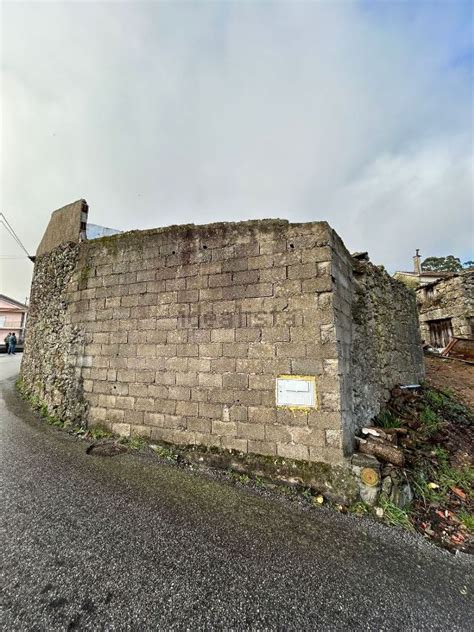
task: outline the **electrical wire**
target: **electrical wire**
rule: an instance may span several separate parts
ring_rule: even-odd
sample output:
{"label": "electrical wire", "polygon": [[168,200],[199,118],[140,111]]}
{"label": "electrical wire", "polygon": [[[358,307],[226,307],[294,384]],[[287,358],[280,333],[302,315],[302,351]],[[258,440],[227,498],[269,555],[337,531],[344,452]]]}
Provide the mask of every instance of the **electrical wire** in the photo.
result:
{"label": "electrical wire", "polygon": [[17,241],[11,233],[6,224],[0,219],[0,226],[4,228],[10,237],[12,237],[17,245],[19,245]]}
{"label": "electrical wire", "polygon": [[14,239],[18,245],[22,245],[18,237],[11,227],[6,219],[3,215],[4,214],[0,213],[0,222]]}
{"label": "electrical wire", "polygon": [[19,242],[12,233],[7,225],[0,217],[0,223],[5,229],[8,233],[21,248],[21,246]]}
{"label": "electrical wire", "polygon": [[16,233],[6,218],[3,212],[0,212],[0,222],[6,229],[20,247],[26,254],[27,255],[30,259],[30,255],[24,246]]}
{"label": "electrical wire", "polygon": [[29,254],[16,233],[13,228],[8,221],[3,212],[0,212],[0,221],[7,229],[11,235],[17,243],[24,251],[27,255],[28,256],[30,255]]}

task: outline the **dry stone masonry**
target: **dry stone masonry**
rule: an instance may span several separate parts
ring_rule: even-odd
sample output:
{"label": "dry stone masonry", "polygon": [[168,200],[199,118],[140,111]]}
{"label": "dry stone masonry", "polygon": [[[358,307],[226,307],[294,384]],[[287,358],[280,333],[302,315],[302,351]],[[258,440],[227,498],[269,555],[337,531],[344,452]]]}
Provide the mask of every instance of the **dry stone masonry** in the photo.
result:
{"label": "dry stone masonry", "polygon": [[[77,238],[60,243],[46,235],[42,243],[55,246],[36,257],[29,324],[21,373],[24,388],[47,405],[49,411],[85,425],[102,424],[123,435],[138,435],[178,444],[200,445],[340,466],[353,451],[354,432],[380,410],[394,384],[419,382],[424,373],[414,293],[363,258],[353,258],[327,222],[289,223],[280,219],[199,226],[190,225],[131,232],[89,241],[83,239],[84,229],[77,225]],[[81,223],[88,206],[82,201],[65,208],[82,209]],[[54,230],[57,235],[59,215],[70,221],[70,213],[55,213]]]}
{"label": "dry stone masonry", "polygon": [[[450,278],[442,279],[418,288],[416,292],[419,311],[421,334],[423,340],[435,346],[445,346],[451,336],[466,338],[474,338],[474,271],[469,270],[458,274],[453,274]],[[445,330],[446,340],[443,340],[443,330]]]}

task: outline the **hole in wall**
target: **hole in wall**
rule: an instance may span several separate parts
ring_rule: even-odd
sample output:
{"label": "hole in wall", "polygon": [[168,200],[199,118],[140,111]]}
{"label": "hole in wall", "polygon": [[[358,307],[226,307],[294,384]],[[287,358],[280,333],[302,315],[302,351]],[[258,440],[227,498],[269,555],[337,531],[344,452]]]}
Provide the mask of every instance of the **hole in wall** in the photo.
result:
{"label": "hole in wall", "polygon": [[203,249],[205,250],[209,247],[207,245],[203,245]]}
{"label": "hole in wall", "polygon": [[174,251],[173,249],[172,254],[175,255],[176,253],[175,249]]}
{"label": "hole in wall", "polygon": [[291,243],[289,245],[291,249],[294,249],[294,245],[295,244]]}

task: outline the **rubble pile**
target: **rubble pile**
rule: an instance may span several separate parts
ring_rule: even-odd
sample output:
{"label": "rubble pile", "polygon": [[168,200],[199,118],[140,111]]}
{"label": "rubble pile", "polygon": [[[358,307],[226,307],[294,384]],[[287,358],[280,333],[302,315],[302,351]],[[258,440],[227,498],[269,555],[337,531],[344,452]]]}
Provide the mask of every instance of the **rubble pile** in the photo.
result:
{"label": "rubble pile", "polygon": [[406,522],[404,526],[416,530],[445,548],[474,552],[474,505],[472,495],[474,476],[474,412],[458,400],[450,392],[428,387],[410,386],[394,388],[386,409],[373,420],[373,424],[362,428],[357,439],[359,452],[352,459],[353,469],[360,479],[360,494],[363,501],[375,508],[375,514],[381,518],[386,512]]}

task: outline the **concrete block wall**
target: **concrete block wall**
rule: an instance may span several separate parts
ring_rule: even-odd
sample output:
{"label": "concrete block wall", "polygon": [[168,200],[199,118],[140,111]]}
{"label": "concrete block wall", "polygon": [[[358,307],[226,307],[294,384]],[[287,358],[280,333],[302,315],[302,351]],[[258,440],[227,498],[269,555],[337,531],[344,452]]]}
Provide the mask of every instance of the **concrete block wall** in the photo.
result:
{"label": "concrete block wall", "polygon": [[341,412],[341,425],[342,429],[341,440],[344,454],[351,454],[354,446],[354,436],[355,426],[353,416],[353,391],[352,358],[354,333],[353,326],[353,314],[354,288],[353,271],[354,261],[335,231],[331,232],[331,242],[333,254],[332,271],[335,287],[333,299],[335,322],[333,336],[337,346],[338,355],[337,371],[339,378],[339,400],[338,404]]}
{"label": "concrete block wall", "polygon": [[[335,232],[324,222],[291,224],[281,219],[200,226],[176,226],[148,231],[136,231],[90,241],[60,244],[36,259],[32,303],[49,305],[47,312],[32,308],[21,375],[27,391],[44,402],[52,414],[58,413],[78,423],[105,425],[117,433],[182,444],[195,444],[301,460],[340,464],[352,450],[355,428],[376,413],[396,381],[412,381],[420,372],[419,335],[413,296],[398,282],[389,283],[370,263],[361,272]],[[276,406],[276,379],[280,375],[315,376],[318,406],[302,410]],[[64,337],[71,342],[59,351],[56,342]],[[390,333],[399,320],[404,325],[397,330],[398,338]],[[397,352],[394,371],[390,369],[390,355]]]}
{"label": "concrete block wall", "polygon": [[[163,230],[126,234],[82,244],[76,272],[72,280],[69,293],[71,323],[83,330],[86,343],[75,361],[89,407],[88,423],[101,423],[122,434],[143,435],[156,440],[230,448],[245,452],[335,463],[342,460],[342,438],[337,349],[334,330],[331,230],[326,223],[296,224],[272,220],[200,227],[171,227]],[[318,408],[310,411],[278,409],[275,404],[275,378],[282,374],[317,375]]]}
{"label": "concrete block wall", "polygon": [[53,212],[49,224],[37,249],[36,255],[40,256],[50,252],[61,244],[68,243],[78,243],[85,235],[88,213],[88,206],[85,200],[81,199]]}

